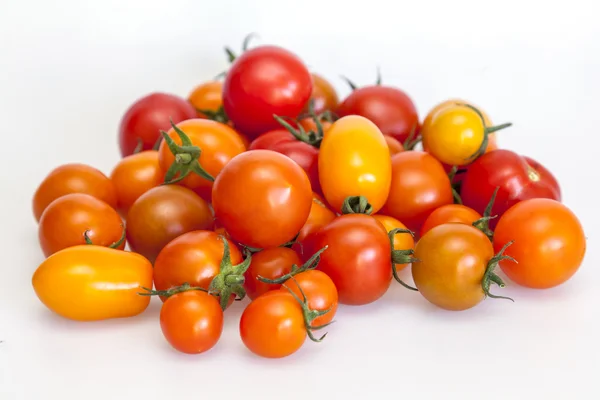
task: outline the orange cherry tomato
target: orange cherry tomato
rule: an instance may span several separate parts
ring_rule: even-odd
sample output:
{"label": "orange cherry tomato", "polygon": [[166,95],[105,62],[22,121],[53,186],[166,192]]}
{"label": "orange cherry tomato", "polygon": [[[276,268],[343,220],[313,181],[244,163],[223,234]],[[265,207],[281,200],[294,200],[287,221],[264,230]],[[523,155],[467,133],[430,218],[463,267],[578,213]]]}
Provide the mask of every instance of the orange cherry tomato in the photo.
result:
{"label": "orange cherry tomato", "polygon": [[271,290],[275,290],[281,287],[281,284],[271,284],[263,282],[258,279],[259,276],[268,279],[273,280],[281,277],[291,272],[294,264],[299,267],[303,264],[296,251],[285,247],[275,247],[273,248],[265,249],[258,252],[253,255],[251,264],[245,274],[245,278],[244,287],[250,299],[254,299],[266,292]]}
{"label": "orange cherry tomato", "polygon": [[424,236],[428,231],[437,226],[448,223],[460,223],[470,225],[483,217],[476,211],[463,205],[457,204],[449,204],[440,207],[433,211],[426,219],[421,229],[421,236]]}
{"label": "orange cherry tomato", "polygon": [[125,244],[123,237],[125,227],[118,213],[106,203],[90,195],[79,193],[73,193],[61,197],[52,202],[43,213],[38,226],[38,235],[42,250],[46,257],[68,247],[86,244],[85,233],[92,243],[99,246],[108,246],[124,250]]}
{"label": "orange cherry tomato", "polygon": [[[300,120],[298,123],[303,128],[305,132],[319,132],[319,129],[316,122],[314,118],[308,117]],[[322,131],[325,132],[331,127],[332,123],[326,120],[322,119],[323,120],[319,120],[319,122],[321,126]]]}
{"label": "orange cherry tomato", "polygon": [[55,169],[48,175],[44,179],[36,191],[33,198],[33,212],[37,222],[39,221],[45,208],[53,201],[58,198],[67,194],[76,193],[84,193],[95,197],[105,202],[110,206],[114,208],[117,204],[117,196],[114,185],[108,177],[98,170],[92,167],[82,164],[66,164]]}
{"label": "orange cherry tomato", "polygon": [[198,110],[204,110],[216,113],[222,105],[222,91],[223,83],[220,81],[210,81],[199,85],[193,89],[188,98],[188,100],[197,111],[199,118],[209,119],[210,117]]}
{"label": "orange cherry tomato", "polygon": [[[401,232],[394,235],[394,248],[391,250],[413,250],[415,245],[415,241],[412,235],[408,233],[403,233]],[[392,217],[384,215],[377,214],[372,216],[383,225],[385,229],[388,233],[395,229],[408,229],[403,223],[396,219]],[[405,268],[409,264],[396,264],[396,271],[399,271]]]}
{"label": "orange cherry tomato", "polygon": [[391,136],[387,135],[384,136],[384,137],[388,146],[390,153],[391,156],[404,151],[404,147],[403,146],[398,140]]}
{"label": "orange cherry tomato", "polygon": [[67,248],[52,255],[39,266],[33,275],[32,284],[37,296],[46,307],[65,318],[80,321],[94,321],[115,318],[131,317],[139,314],[146,309],[150,301],[149,297],[139,295],[143,287],[150,287],[152,283],[152,266],[148,260],[139,254],[92,245],[81,245]]}
{"label": "orange cherry tomato", "polygon": [[555,287],[567,281],[577,272],[584,258],[586,251],[586,239],[581,223],[571,210],[556,200],[536,198],[522,201],[514,205],[503,214],[495,229],[494,238],[494,249],[500,249],[511,241],[515,242],[506,249],[505,254],[514,258],[519,263],[513,263],[507,260],[499,262],[501,269],[512,281],[522,286],[540,289]]}
{"label": "orange cherry tomato", "polygon": [[214,347],[220,338],[223,330],[223,312],[216,298],[203,291],[190,290],[175,294],[166,299],[161,309],[160,316],[160,323],[163,334],[172,347],[181,352],[189,354],[197,354],[205,352]]}
{"label": "orange cherry tomato", "polygon": [[331,322],[335,316],[338,306],[338,294],[337,289],[333,281],[328,275],[321,271],[313,269],[301,272],[295,275],[284,283],[285,287],[280,288],[281,291],[288,291],[288,289],[295,293],[302,300],[305,295],[308,306],[311,310],[322,311],[329,311],[323,315],[319,316],[312,321],[311,326],[316,328]]}
{"label": "orange cherry tomato", "polygon": [[390,191],[391,171],[390,153],[385,138],[377,126],[366,118],[355,115],[349,115],[336,121],[325,134],[319,151],[319,176],[324,196],[327,201],[335,211],[340,212],[345,199],[350,196],[365,196],[373,208],[374,214],[384,205]]}
{"label": "orange cherry tomato", "polygon": [[[326,111],[333,111],[337,109],[339,102],[339,98],[335,89],[331,83],[318,74],[312,73],[313,87],[311,97],[312,102],[313,100],[313,108],[315,113],[320,114]],[[309,111],[308,105],[306,106],[305,111]]]}
{"label": "orange cherry tomato", "polygon": [[194,192],[187,188],[175,185],[162,185],[148,191],[138,198],[131,207],[127,216],[127,240],[132,250],[143,255],[153,262],[160,252],[170,241],[187,232],[196,230],[213,229],[214,219],[208,204]]}
{"label": "orange cherry tomato", "polygon": [[322,198],[317,194],[313,192],[313,199],[309,215],[304,225],[301,229],[296,240],[299,243],[303,242],[307,237],[329,223],[335,218],[335,214],[324,204]]}
{"label": "orange cherry tomato", "polygon": [[[159,162],[163,171],[168,171],[173,163],[178,163],[182,167],[186,167],[198,162],[202,168],[214,178],[218,175],[226,164],[235,156],[245,151],[246,147],[237,132],[225,124],[205,119],[190,119],[175,125],[187,135],[193,146],[197,146],[201,152],[199,159],[195,160],[186,156],[178,162],[164,139],[159,149]],[[195,191],[206,200],[210,201],[213,182],[191,171],[186,178],[181,181],[182,185]],[[178,146],[182,144],[181,139],[173,128],[167,134]]]}
{"label": "orange cherry tomato", "polygon": [[161,184],[164,180],[164,173],[160,167],[158,160],[158,151],[150,150],[127,156],[121,160],[113,170],[111,174],[111,178],[116,190],[118,201],[118,210],[122,215],[126,216],[129,209],[134,202],[143,194],[149,190]]}

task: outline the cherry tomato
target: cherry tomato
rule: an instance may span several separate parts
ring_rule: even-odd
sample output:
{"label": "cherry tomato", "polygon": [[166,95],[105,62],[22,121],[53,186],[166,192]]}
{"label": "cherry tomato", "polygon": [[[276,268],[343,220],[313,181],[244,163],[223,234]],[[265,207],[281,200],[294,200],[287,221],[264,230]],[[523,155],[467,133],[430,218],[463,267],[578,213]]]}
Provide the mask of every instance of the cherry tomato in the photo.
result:
{"label": "cherry tomato", "polygon": [[[415,245],[414,237],[411,234],[399,232],[394,235],[394,248],[391,250],[413,250]],[[392,217],[387,216],[378,214],[373,216],[376,220],[380,222],[388,233],[395,229],[408,229],[403,223]],[[396,264],[396,271],[399,271],[405,268],[409,264]]]}
{"label": "cherry tomato", "polygon": [[[553,188],[556,193],[556,198],[554,200],[561,201],[562,197],[560,185],[554,175],[550,171],[537,161],[527,156],[523,156],[528,165],[534,169],[540,176],[540,180],[546,182],[549,186]],[[531,176],[535,179],[535,173]]]}
{"label": "cherry tomato", "polygon": [[246,51],[234,61],[226,76],[223,89],[223,102],[224,110],[238,130],[252,139],[269,130],[279,128],[278,122],[273,118],[273,114],[293,118],[300,114],[310,98],[313,86],[311,76],[305,65],[298,57],[286,50],[275,46],[261,46]]}
{"label": "cherry tomato", "polygon": [[259,276],[268,279],[273,280],[281,277],[291,272],[294,264],[299,267],[302,263],[300,258],[294,250],[284,247],[275,247],[260,251],[254,254],[249,268],[246,272],[244,286],[250,299],[254,299],[266,292],[271,290],[275,290],[281,287],[281,284],[271,284],[262,282],[258,278]]}
{"label": "cherry tomato", "polygon": [[492,210],[491,215],[499,215],[496,219],[490,221],[490,227],[494,227],[503,213],[513,205],[520,201],[532,198],[548,198],[560,201],[560,190],[556,181],[550,174],[540,174],[533,166],[529,165],[523,157],[511,151],[500,149],[482,156],[470,165],[464,175],[461,188],[462,203],[478,212],[483,213],[495,189],[499,188]]}
{"label": "cherry tomato", "polygon": [[[307,117],[299,120],[298,125],[302,127],[305,132],[311,132],[319,133],[319,127],[317,123],[313,117]],[[332,123],[328,120],[319,117],[318,122],[322,131],[325,132],[331,127]]]}
{"label": "cherry tomato", "polygon": [[167,299],[161,308],[160,317],[160,323],[163,334],[172,347],[181,352],[189,354],[197,354],[205,352],[214,347],[220,338],[223,330],[223,312],[215,297],[205,292],[196,290],[176,293]]}
{"label": "cherry tomato", "polygon": [[111,174],[111,178],[116,190],[118,201],[118,210],[121,214],[126,216],[129,209],[134,202],[143,194],[149,190],[161,184],[164,180],[164,173],[160,167],[158,153],[157,151],[152,150],[142,152],[128,156],[122,159],[113,170]]}
{"label": "cherry tomato", "polygon": [[319,176],[324,196],[334,210],[340,212],[345,199],[350,196],[365,196],[373,208],[375,214],[384,204],[390,191],[391,173],[390,153],[384,137],[376,125],[364,117],[352,115],[337,120],[325,134],[321,144],[318,159]]}
{"label": "cherry tomato", "polygon": [[355,89],[340,105],[336,113],[341,117],[349,115],[360,115],[370,120],[377,125],[383,134],[391,136],[404,143],[414,129],[418,132],[419,122],[417,111],[413,102],[409,96],[401,90],[393,87],[374,85]]}
{"label": "cherry tomato", "polygon": [[65,318],[80,321],[93,321],[134,316],[143,312],[148,306],[150,298],[139,295],[143,287],[152,286],[152,266],[148,260],[139,254],[92,245],[80,245],[67,248],[52,255],[39,266],[33,275],[32,284],[37,296],[46,307]]}
{"label": "cherry tomato", "polygon": [[49,174],[44,179],[36,191],[33,198],[33,212],[37,222],[39,221],[43,212],[50,203],[62,196],[73,193],[84,193],[95,197],[105,202],[112,207],[116,207],[117,203],[117,195],[114,185],[108,177],[98,170],[92,167],[82,164],[66,164],[55,169]]}
{"label": "cherry tomato", "polygon": [[323,247],[328,246],[327,250],[322,253],[317,269],[327,274],[333,281],[338,290],[339,302],[343,304],[358,305],[368,304],[380,298],[387,290],[391,282],[392,275],[391,258],[391,248],[387,233],[382,224],[372,217],[364,214],[348,214],[338,217],[308,238],[305,244],[305,255],[311,255]]}
{"label": "cherry tomato", "polygon": [[494,249],[500,249],[507,243],[514,240],[513,244],[506,249],[505,254],[514,257],[518,262],[500,261],[500,267],[512,281],[522,286],[541,289],[555,287],[565,282],[575,274],[583,261],[586,250],[586,238],[580,222],[573,212],[558,201],[548,199],[537,198],[522,201],[514,205],[505,212],[497,225],[494,236]]}
{"label": "cherry tomato", "polygon": [[282,142],[287,142],[292,141],[297,139],[286,129],[283,128],[279,129],[272,130],[259,136],[251,142],[248,150],[256,150],[260,149],[269,150],[274,146]]}
{"label": "cherry tomato", "polygon": [[205,110],[210,112],[217,113],[222,104],[222,91],[223,85],[221,81],[210,81],[199,85],[193,89],[188,98],[188,100],[197,111],[197,117],[208,119],[210,117],[198,110]]}
{"label": "cherry tomato", "polygon": [[123,157],[133,154],[135,150],[139,147],[141,140],[142,146],[141,150],[149,150],[154,147],[160,136],[160,131],[169,129],[171,125],[171,119],[175,124],[182,121],[196,117],[196,111],[190,103],[181,97],[169,94],[161,93],[153,93],[139,99],[129,108],[121,119],[119,131],[119,138],[121,153]]}
{"label": "cherry tomato", "polygon": [[302,243],[309,236],[336,218],[335,214],[327,207],[316,193],[313,193],[313,199],[309,215],[303,227],[302,227],[296,240],[297,242]]}
{"label": "cherry tomato", "polygon": [[415,284],[419,291],[427,300],[435,305],[444,309],[458,311],[468,309],[480,303],[486,296],[483,286],[484,279],[490,281],[493,269],[486,273],[488,264],[494,256],[494,249],[488,237],[478,229],[468,225],[457,223],[448,223],[433,228],[417,242],[414,256],[420,261],[412,263],[412,274]]}
{"label": "cherry tomato", "polygon": [[382,213],[394,217],[401,221],[411,230],[416,233],[420,232],[421,227],[427,217],[436,209],[444,205],[453,203],[453,198],[451,184],[449,179],[441,164],[428,153],[416,151],[398,153],[392,157],[392,180],[390,193]]}
{"label": "cherry tomato", "polygon": [[[214,178],[220,173],[223,168],[232,158],[247,150],[239,135],[227,125],[214,121],[196,118],[184,121],[175,125],[187,135],[191,142],[192,146],[197,146],[201,151],[200,155],[196,162]],[[191,171],[180,183],[193,190],[206,200],[210,201],[213,182]],[[195,162],[188,159],[177,161],[166,140],[161,143],[159,151],[159,162],[162,169],[167,172],[174,162],[182,167],[189,167]],[[167,134],[177,145],[182,146],[182,140],[173,128]],[[191,154],[190,159],[195,160]]]}
{"label": "cherry tomato", "polygon": [[[338,108],[339,99],[336,91],[332,84],[320,75],[312,73],[313,87],[310,99],[313,101],[313,110],[316,114],[320,114],[326,111],[334,111]],[[304,111],[308,112],[309,108],[307,104]]]}
{"label": "cherry tomato", "polygon": [[326,314],[319,316],[312,321],[311,326],[315,328],[330,323],[333,319],[336,313],[338,306],[338,294],[336,286],[330,277],[322,271],[316,270],[306,270],[295,275],[284,283],[286,287],[279,288],[281,292],[291,290],[301,299],[305,296],[309,308],[318,311],[328,311]]}
{"label": "cherry tomato", "polygon": [[68,247],[86,244],[85,233],[92,243],[99,246],[109,246],[123,250],[126,242],[122,239],[125,228],[120,217],[116,211],[103,201],[89,195],[80,193],[73,193],[61,197],[52,202],[43,213],[38,226],[38,235],[42,250],[46,257]]}
{"label": "cherry tomato", "polygon": [[470,225],[474,222],[482,218],[482,215],[470,208],[459,204],[449,204],[440,207],[433,211],[426,219],[421,229],[421,236],[424,236],[428,231],[437,226],[448,223],[460,223]]}
{"label": "cherry tomato", "polygon": [[127,240],[132,250],[143,255],[153,262],[163,247],[172,240],[185,233],[195,230],[212,229],[214,221],[209,205],[191,190],[177,185],[163,185],[150,190],[138,198],[129,210],[127,217]]}
{"label": "cherry tomato", "polygon": [[396,154],[404,151],[404,147],[403,146],[398,140],[391,136],[387,135],[384,136],[390,152],[391,157],[392,156]]}
{"label": "cherry tomato", "polygon": [[267,150],[253,150],[241,154],[232,159],[221,172],[214,183],[212,196],[215,215],[234,240],[254,248],[264,248],[275,247],[294,239],[308,218],[312,202],[312,194],[309,180],[302,168],[289,158],[276,152]]}

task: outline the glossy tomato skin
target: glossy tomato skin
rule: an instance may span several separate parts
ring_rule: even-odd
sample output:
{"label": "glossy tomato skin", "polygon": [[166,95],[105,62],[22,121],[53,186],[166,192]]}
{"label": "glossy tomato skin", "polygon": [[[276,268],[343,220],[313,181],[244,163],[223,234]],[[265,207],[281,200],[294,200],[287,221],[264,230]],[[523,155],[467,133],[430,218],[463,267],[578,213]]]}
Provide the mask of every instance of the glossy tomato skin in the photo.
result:
{"label": "glossy tomato skin", "polygon": [[448,223],[460,223],[468,225],[472,225],[476,221],[482,218],[482,217],[479,213],[472,209],[463,205],[457,204],[448,204],[438,208],[431,213],[425,221],[421,229],[421,237],[425,235],[428,231],[437,226]]}
{"label": "glossy tomato skin", "polygon": [[152,264],[142,256],[134,253],[92,245],[80,245],[65,249],[54,254],[45,260],[34,273],[32,283],[36,294],[46,307],[65,318],[78,321],[95,321],[107,319],[129,317],[137,315],[146,309],[150,301],[150,297],[138,295],[142,291],[141,287],[152,287]]}
{"label": "glossy tomato skin", "polygon": [[385,139],[388,146],[390,152],[390,156],[394,156],[393,155],[404,151],[404,147],[403,146],[398,140],[391,136],[387,135],[385,135]]}
{"label": "glossy tomato skin", "polygon": [[494,248],[499,250],[510,241],[515,242],[506,249],[504,254],[515,258],[518,263],[512,263],[505,261],[500,262],[501,269],[512,281],[522,286],[539,289],[552,288],[565,282],[577,272],[584,258],[586,250],[586,239],[581,223],[572,211],[556,200],[539,198],[522,201],[514,205],[503,214],[496,228],[494,236]]}
{"label": "glossy tomato skin", "polygon": [[[125,228],[118,213],[106,203],[90,195],[79,193],[73,193],[59,198],[52,202],[43,213],[38,226],[38,236],[43,253],[46,257],[68,247],[86,244],[84,235],[86,231],[93,244],[100,246],[109,246],[119,241]],[[117,247],[124,250],[125,240]]]}
{"label": "glossy tomato skin", "polygon": [[544,166],[537,161],[527,156],[523,156],[528,165],[530,166],[539,174],[540,180],[544,182],[549,186],[554,189],[555,195],[555,200],[560,201],[562,200],[562,195],[560,186],[555,176]]}
{"label": "glossy tomato skin", "polygon": [[206,352],[215,346],[221,336],[223,329],[223,312],[217,299],[205,292],[196,290],[178,293],[168,298],[162,306],[160,314],[160,323],[163,334],[172,347],[181,352],[188,354],[198,354]]}
{"label": "glossy tomato skin", "polygon": [[392,275],[391,260],[391,248],[387,233],[382,224],[372,217],[364,214],[347,214],[336,218],[330,223],[309,237],[306,242],[304,257],[308,257],[324,247],[328,246],[327,250],[322,253],[317,269],[327,274],[333,281],[338,290],[339,302],[343,304],[354,305],[361,305],[370,303],[380,298],[387,290],[391,282]]}
{"label": "glossy tomato skin", "polygon": [[485,298],[485,294],[482,288],[482,283],[488,262],[494,255],[494,250],[488,237],[479,230],[471,226],[458,223],[448,223],[433,228],[417,242],[414,257],[421,261],[412,264],[412,274],[414,282],[420,293],[431,303],[446,310],[461,311],[475,306]]}
{"label": "glossy tomato skin", "polygon": [[250,247],[259,248],[276,247],[293,239],[307,220],[312,202],[312,193],[309,179],[300,166],[286,156],[270,150],[252,150],[239,155],[230,161],[221,172],[214,183],[212,195],[215,216],[234,240]]}
{"label": "glossy tomato skin", "polygon": [[300,257],[294,250],[284,247],[276,247],[265,249],[253,254],[250,266],[245,274],[245,278],[244,287],[249,298],[254,299],[270,290],[276,290],[280,288],[281,284],[270,284],[262,282],[257,278],[260,276],[264,278],[273,280],[290,273],[294,264],[298,267],[302,265]]}
{"label": "glossy tomato skin", "polygon": [[[196,86],[192,91],[188,97],[188,100],[196,110],[203,110],[217,112],[222,105],[222,93],[223,83],[220,81],[209,81]],[[208,118],[206,115],[199,111],[197,111],[198,118]]]}
{"label": "glossy tomato skin", "polygon": [[335,219],[336,215],[326,206],[317,194],[313,193],[313,199],[309,215],[304,225],[301,229],[297,238],[296,241],[300,243],[304,242],[309,236],[317,231],[324,226],[328,224]]}
{"label": "glossy tomato skin", "polygon": [[491,220],[490,225],[493,229],[504,212],[512,206],[520,201],[533,198],[541,198],[560,199],[560,192],[554,182],[542,179],[542,175],[529,165],[523,157],[509,150],[499,149],[485,154],[469,165],[462,182],[461,195],[464,204],[478,212],[483,213],[492,196],[495,189],[499,188],[492,210],[491,215],[498,215],[498,218]]}
{"label": "glossy tomato skin", "polygon": [[342,205],[345,199],[350,196],[365,196],[373,208],[375,214],[384,204],[390,191],[391,171],[390,153],[384,137],[375,124],[363,117],[355,115],[351,115],[337,120],[325,134],[321,144],[318,159],[319,178],[324,196],[330,206],[337,212],[341,212]]}
{"label": "glossy tomato skin", "polygon": [[82,193],[91,195],[105,202],[113,208],[117,206],[117,195],[114,185],[108,177],[100,171],[95,168],[82,164],[72,163],[74,164],[66,164],[56,168],[47,175],[37,189],[33,198],[33,212],[37,222],[39,221],[44,210],[54,200],[64,195],[74,193]]}
{"label": "glossy tomato skin", "polygon": [[392,181],[390,193],[382,213],[394,217],[403,223],[415,233],[419,233],[422,225],[431,212],[444,205],[453,203],[451,183],[442,165],[428,153],[416,151],[410,151],[397,154],[392,157]]}
{"label": "glossy tomato skin", "polygon": [[296,140],[292,134],[286,129],[276,129],[262,134],[252,141],[248,149],[249,150],[256,150],[260,149],[267,150],[271,150],[271,148],[281,142],[286,142]]}
{"label": "glossy tomato skin", "polygon": [[[398,233],[394,235],[394,246],[393,250],[414,250],[415,243],[414,239],[412,235],[408,233]],[[377,214],[372,216],[383,225],[385,229],[388,233],[394,229],[408,229],[404,224],[395,218],[384,215]],[[399,271],[405,268],[409,264],[396,264],[396,270]]]}
{"label": "glossy tomato skin", "polygon": [[143,145],[142,150],[149,150],[153,148],[160,136],[160,130],[167,131],[171,126],[171,120],[176,124],[182,121],[196,117],[196,111],[192,105],[185,99],[175,95],[163,93],[153,93],[137,100],[126,112],[121,120],[119,130],[119,143],[122,157],[133,154],[141,139]]}
{"label": "glossy tomato skin", "polygon": [[153,262],[161,251],[170,241],[187,232],[198,230],[211,230],[215,221],[207,203],[191,190],[177,185],[163,185],[152,189],[140,196],[129,210],[127,217],[127,240],[132,250],[143,255]]}
{"label": "glossy tomato skin", "polygon": [[336,113],[341,117],[349,115],[360,115],[370,120],[377,125],[383,134],[391,136],[404,143],[414,128],[417,134],[420,126],[416,108],[411,98],[401,90],[396,88],[385,86],[375,85],[356,89],[341,103]]}
{"label": "glossy tomato skin", "polygon": [[273,114],[294,118],[300,114],[311,96],[313,85],[311,76],[305,65],[297,56],[286,50],[275,46],[261,46],[246,51],[236,59],[226,76],[223,89],[223,102],[224,110],[238,130],[252,139],[269,130],[279,128],[279,123],[273,118]]}
{"label": "glossy tomato skin", "polygon": [[[313,102],[313,110],[317,115],[327,111],[335,111],[337,108],[339,103],[339,99],[336,91],[332,84],[319,74],[312,73],[313,86],[312,93],[310,98]],[[307,104],[304,111],[308,112],[309,108]]]}
{"label": "glossy tomato skin", "polygon": [[117,209],[121,215],[126,216],[129,209],[134,202],[143,194],[149,190],[160,185],[164,180],[164,171],[160,168],[159,161],[158,152],[154,150],[149,150],[125,157],[121,160],[113,170],[110,177],[114,185],[117,195],[118,202]]}
{"label": "glossy tomato skin", "polygon": [[[193,144],[201,149],[199,164],[211,175],[215,178],[232,158],[246,150],[245,146],[239,135],[230,127],[224,124],[210,120],[195,118],[178,123],[177,127],[187,134]],[[207,201],[211,201],[212,182],[192,172],[179,183],[193,190]],[[159,162],[162,170],[166,172],[175,160],[175,159],[164,139],[159,149]],[[181,145],[181,140],[173,128],[167,132],[176,144]]]}
{"label": "glossy tomato skin", "polygon": [[308,270],[295,275],[293,279],[288,280],[284,283],[285,287],[281,287],[280,290],[288,292],[288,290],[292,291],[299,299],[303,299],[303,293],[306,299],[309,309],[319,311],[323,311],[330,310],[325,314],[314,319],[311,324],[312,327],[318,327],[331,322],[334,318],[338,307],[338,294],[337,289],[331,278],[323,272],[318,270]]}
{"label": "glossy tomato skin", "polygon": [[240,335],[245,346],[252,352],[257,355],[268,358],[281,358],[291,355],[301,347],[307,336],[301,307],[297,301],[290,293],[275,290],[267,292],[257,298],[248,305],[242,314],[240,321]]}

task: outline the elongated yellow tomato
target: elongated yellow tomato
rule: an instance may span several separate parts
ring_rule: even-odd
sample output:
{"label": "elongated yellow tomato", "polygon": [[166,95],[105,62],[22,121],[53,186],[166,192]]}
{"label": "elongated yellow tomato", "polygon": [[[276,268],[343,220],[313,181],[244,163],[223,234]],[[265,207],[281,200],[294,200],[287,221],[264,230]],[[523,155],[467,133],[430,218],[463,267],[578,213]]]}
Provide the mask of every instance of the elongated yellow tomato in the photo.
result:
{"label": "elongated yellow tomato", "polygon": [[66,318],[79,321],[91,321],[134,316],[144,311],[150,302],[149,296],[140,296],[141,287],[151,287],[153,270],[150,262],[139,254],[92,245],[80,245],[65,249],[53,254],[40,265],[33,275],[32,282],[35,293],[45,306],[56,313]]}
{"label": "elongated yellow tomato", "polygon": [[355,115],[348,115],[334,122],[324,136],[320,149],[318,162],[319,172],[319,178],[324,196],[333,209],[339,212],[345,199],[350,196],[365,196],[373,208],[373,213],[377,212],[384,205],[389,193],[391,178],[391,162],[390,153],[385,138],[377,126],[369,120],[363,117]]}

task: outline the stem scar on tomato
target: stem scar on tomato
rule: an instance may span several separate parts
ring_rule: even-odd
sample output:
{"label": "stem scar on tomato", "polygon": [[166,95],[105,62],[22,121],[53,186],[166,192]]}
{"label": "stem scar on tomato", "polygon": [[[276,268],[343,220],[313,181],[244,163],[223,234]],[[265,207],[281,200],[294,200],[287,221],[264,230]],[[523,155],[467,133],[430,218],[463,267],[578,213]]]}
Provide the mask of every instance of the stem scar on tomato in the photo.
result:
{"label": "stem scar on tomato", "polygon": [[489,220],[497,218],[497,215],[492,216],[491,213],[493,205],[500,187],[496,187],[486,208],[482,217],[472,223],[472,227],[473,226],[481,231],[489,238],[492,243],[493,241],[493,237],[494,233],[489,227]]}
{"label": "stem scar on tomato", "polygon": [[362,214],[371,215],[373,211],[373,207],[365,196],[348,196],[344,201],[341,208],[342,215],[349,214]]}
{"label": "stem scar on tomato", "polygon": [[301,266],[294,264],[292,266],[291,272],[276,279],[271,280],[263,277],[259,275],[257,278],[261,282],[269,284],[282,284],[296,275],[302,272],[315,269],[320,261],[321,255],[329,246],[325,246],[318,251],[312,256]]}
{"label": "stem scar on tomato", "polygon": [[245,280],[244,275],[251,263],[252,257],[251,252],[245,252],[246,257],[243,262],[235,266],[231,264],[230,250],[228,241],[224,236],[220,235],[220,239],[223,241],[224,247],[223,255],[220,266],[220,272],[214,277],[209,286],[208,292],[219,297],[221,307],[224,311],[226,309],[231,295],[235,294],[237,301],[242,300],[246,297],[246,292],[243,286]]}
{"label": "stem scar on tomato", "polygon": [[171,125],[173,129],[181,139],[182,145],[176,144],[167,132],[161,131],[162,136],[171,152],[175,157],[175,161],[171,165],[165,175],[165,180],[163,184],[172,184],[183,180],[192,172],[212,182],[216,179],[201,167],[199,160],[201,153],[201,149],[193,144],[188,136],[171,121]]}
{"label": "stem scar on tomato", "polygon": [[413,238],[415,233],[408,229],[396,228],[391,230],[388,234],[392,251],[391,254],[391,259],[392,271],[394,279],[404,287],[413,291],[418,291],[418,289],[407,284],[400,279],[397,273],[396,264],[406,264],[420,261],[413,257],[414,253],[414,249],[398,250],[394,250],[394,245],[395,235],[399,233],[403,233],[410,234]]}
{"label": "stem scar on tomato", "polygon": [[485,121],[485,117],[483,115],[480,110],[472,105],[465,103],[455,103],[459,106],[463,106],[468,108],[474,111],[478,116],[481,120],[484,130],[484,137],[481,145],[479,149],[472,155],[465,160],[472,161],[484,154],[488,146],[489,140],[489,134],[493,133],[512,126],[510,122],[490,127],[488,127]]}
{"label": "stem scar on tomato", "polygon": [[[108,248],[115,249],[122,245],[123,243],[126,238],[126,231],[124,223],[122,226],[122,233],[120,238],[116,241],[107,246]],[[88,245],[94,245],[94,244],[89,236],[89,234],[90,230],[86,230],[83,235],[84,235],[85,244]]]}
{"label": "stem scar on tomato", "polygon": [[509,260],[515,263],[519,263],[513,257],[507,256],[503,254],[508,247],[514,243],[514,241],[510,241],[504,245],[501,249],[494,257],[490,259],[487,265],[485,273],[481,284],[485,295],[488,297],[498,299],[504,299],[509,300],[514,302],[513,298],[502,296],[494,295],[490,293],[490,288],[492,284],[496,284],[501,288],[505,288],[505,284],[500,276],[495,273],[495,269],[498,265],[500,261],[505,260]]}

